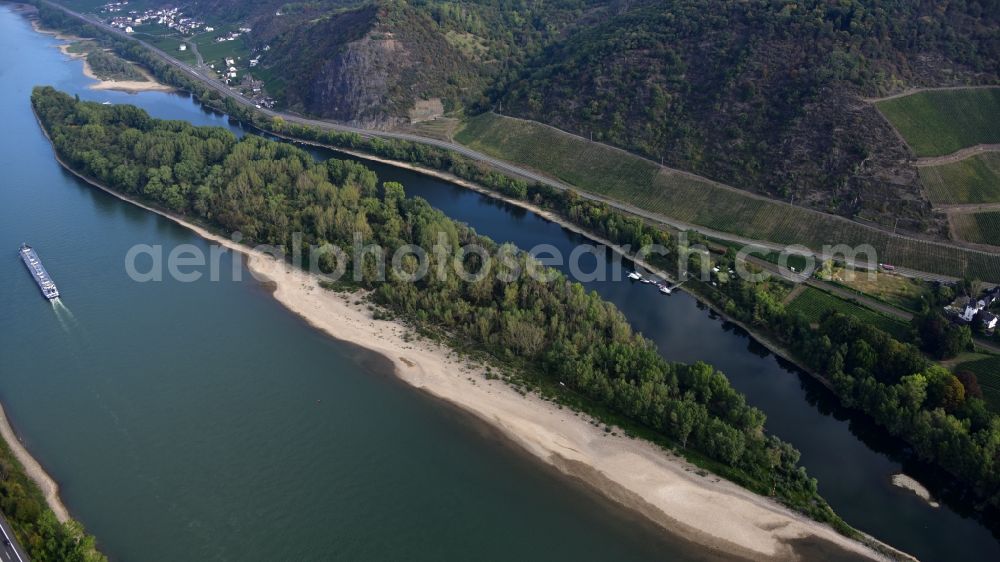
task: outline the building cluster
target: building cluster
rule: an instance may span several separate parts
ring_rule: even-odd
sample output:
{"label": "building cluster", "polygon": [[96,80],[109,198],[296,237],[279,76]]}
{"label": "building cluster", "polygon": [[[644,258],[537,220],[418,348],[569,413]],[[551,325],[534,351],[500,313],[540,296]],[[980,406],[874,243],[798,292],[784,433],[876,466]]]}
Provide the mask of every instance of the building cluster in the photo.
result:
{"label": "building cluster", "polygon": [[100,10],[105,13],[115,13],[120,12],[128,6],[129,2],[126,0],[118,2],[112,2],[101,6]]}
{"label": "building cluster", "polygon": [[[128,11],[125,15],[115,15],[109,20],[110,25],[122,29],[127,33],[131,33],[134,27],[145,24],[158,24],[183,34],[191,34],[204,27],[204,22],[192,17],[186,16],[177,7],[170,8],[150,9],[140,13],[135,10]],[[128,2],[118,2],[105,5],[101,11],[111,14],[121,13]]]}
{"label": "building cluster", "polygon": [[[179,8],[173,7],[146,10],[142,12],[135,10],[128,11],[128,0],[108,3],[101,7],[101,11],[110,16],[109,24],[123,30],[127,33],[133,33],[135,26],[159,24],[184,35],[190,35],[199,30],[209,33],[216,31],[214,27],[206,26],[202,21],[184,15]],[[241,73],[237,66],[238,57],[226,57],[220,69],[216,64],[208,65],[220,75],[224,82],[232,88],[237,89],[259,109],[264,108],[273,109],[276,100],[266,95],[263,82],[245,72]],[[253,28],[242,26],[233,31],[225,32],[216,37],[215,41],[219,43],[236,40],[243,35],[251,32]],[[260,52],[270,50],[270,46],[265,46],[259,49],[254,49],[256,55],[248,60],[249,68],[258,67],[261,57]],[[187,45],[182,42],[177,48],[181,51],[187,51]]]}
{"label": "building cluster", "polygon": [[[236,31],[232,31],[226,34],[218,36],[215,40],[218,43],[229,41],[233,41],[238,38],[243,34],[248,33],[252,31],[252,29],[248,27],[241,27]],[[207,28],[206,31],[210,31]]]}
{"label": "building cluster", "polygon": [[1000,319],[997,315],[990,311],[991,307],[1000,303],[1000,287],[996,287],[984,293],[979,299],[972,298],[959,307],[951,308],[957,315],[957,321],[971,324],[975,322],[981,323],[981,328],[987,331],[994,331],[1000,323]]}
{"label": "building cluster", "polygon": [[263,108],[272,109],[276,103],[274,99],[265,94],[263,81],[255,78],[248,73],[243,75],[242,79],[238,86],[239,92],[259,109]]}

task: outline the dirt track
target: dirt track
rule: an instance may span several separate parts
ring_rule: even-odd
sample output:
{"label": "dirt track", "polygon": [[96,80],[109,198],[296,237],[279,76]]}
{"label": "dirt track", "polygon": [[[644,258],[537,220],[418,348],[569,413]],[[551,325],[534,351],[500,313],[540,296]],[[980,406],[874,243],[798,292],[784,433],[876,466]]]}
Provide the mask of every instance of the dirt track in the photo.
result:
{"label": "dirt track", "polygon": [[875,103],[899,98],[922,92],[931,91],[948,91],[966,89],[981,89],[1000,88],[1000,85],[987,85],[965,86],[959,86],[937,87],[926,88],[926,87],[911,88],[898,93],[883,97],[877,98],[863,97],[862,100],[869,103]]}
{"label": "dirt track", "polygon": [[1000,144],[980,144],[970,147],[964,148],[948,155],[932,157],[922,157],[917,159],[915,163],[916,167],[925,167],[943,165],[957,162],[976,155],[991,152],[1000,152]]}

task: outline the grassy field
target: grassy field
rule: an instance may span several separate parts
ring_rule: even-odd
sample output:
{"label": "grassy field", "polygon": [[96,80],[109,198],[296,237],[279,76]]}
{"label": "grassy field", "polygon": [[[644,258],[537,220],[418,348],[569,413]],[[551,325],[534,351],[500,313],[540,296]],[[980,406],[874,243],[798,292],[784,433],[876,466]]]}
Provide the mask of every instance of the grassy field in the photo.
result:
{"label": "grassy field", "polygon": [[1000,411],[1000,355],[990,357],[960,364],[955,367],[955,372],[964,370],[973,372],[976,376],[984,395],[984,399],[993,411]]}
{"label": "grassy field", "polygon": [[1000,153],[985,153],[976,155],[955,163],[937,166],[932,166],[919,168],[921,178],[932,204],[962,204],[995,203],[1000,202]]}
{"label": "grassy field", "polygon": [[451,141],[457,129],[462,125],[460,119],[449,117],[439,117],[432,120],[414,123],[401,126],[400,129],[409,132],[423,136]]}
{"label": "grassy field", "polygon": [[677,220],[749,238],[785,244],[802,244],[818,252],[824,245],[845,244],[853,247],[868,243],[877,251],[877,261],[957,277],[965,275],[1000,282],[1000,256],[964,250],[919,240],[903,239],[843,218],[752,196],[693,176],[661,169],[650,161],[537,124],[485,113],[472,119],[455,136],[456,141],[482,152],[540,171],[582,190],[617,200]]}
{"label": "grassy field", "polygon": [[924,297],[929,295],[930,291],[924,282],[884,272],[876,272],[871,277],[863,272],[857,272],[841,268],[834,268],[832,276],[832,281],[850,289],[872,297],[885,303],[898,308],[915,312],[919,310]]}
{"label": "grassy field", "polygon": [[193,65],[196,63],[196,57],[190,49],[181,52],[178,47],[184,42],[177,37],[162,35],[157,35],[137,32],[134,36],[158,48],[173,57],[186,64]]}
{"label": "grassy field", "polygon": [[211,32],[205,32],[195,36],[190,39],[196,43],[203,59],[206,64],[215,64],[218,69],[224,64],[225,58],[229,57],[240,60],[239,68],[246,68],[248,64],[249,50],[243,36],[232,41],[216,42],[215,38],[226,35],[235,29],[234,25],[218,28]]}
{"label": "grassy field", "polygon": [[1000,246],[1000,211],[989,211],[980,213],[958,214],[954,215],[951,220],[957,237],[963,240],[976,243]]}
{"label": "grassy field", "polygon": [[800,313],[813,323],[818,323],[825,314],[832,310],[855,317],[863,321],[874,325],[903,341],[909,340],[909,326],[900,321],[854,303],[846,301],[816,288],[808,287],[786,307],[788,311]]}
{"label": "grassy field", "polygon": [[919,156],[942,156],[973,145],[1000,143],[1000,88],[932,91],[922,92],[877,103],[877,107],[892,123]]}
{"label": "grassy field", "polygon": [[523,164],[585,190],[605,195],[613,196],[648,191],[659,171],[656,165],[640,158],[533,123],[485,113],[470,120],[455,137],[458,142],[484,152]]}

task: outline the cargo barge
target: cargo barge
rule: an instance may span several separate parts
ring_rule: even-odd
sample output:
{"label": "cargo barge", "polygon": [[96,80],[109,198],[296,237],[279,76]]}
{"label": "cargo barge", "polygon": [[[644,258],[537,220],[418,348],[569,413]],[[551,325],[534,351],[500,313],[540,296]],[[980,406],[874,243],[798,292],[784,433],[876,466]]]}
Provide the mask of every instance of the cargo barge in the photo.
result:
{"label": "cargo barge", "polygon": [[59,292],[55,284],[49,276],[35,251],[28,244],[22,244],[19,249],[19,255],[38,285],[42,293],[47,299],[51,300],[59,297]]}

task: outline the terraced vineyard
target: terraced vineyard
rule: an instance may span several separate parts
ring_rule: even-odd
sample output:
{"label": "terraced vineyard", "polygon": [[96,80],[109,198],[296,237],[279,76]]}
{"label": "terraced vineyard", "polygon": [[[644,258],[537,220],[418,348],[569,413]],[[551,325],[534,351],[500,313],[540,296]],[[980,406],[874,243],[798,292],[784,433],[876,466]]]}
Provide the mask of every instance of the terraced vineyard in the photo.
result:
{"label": "terraced vineyard", "polygon": [[646,160],[598,143],[592,143],[578,137],[536,123],[484,113],[469,121],[455,137],[457,142],[486,153],[525,165],[585,190],[609,196],[616,194],[647,190],[657,173],[658,166]]}
{"label": "terraced vineyard", "polygon": [[937,166],[931,166],[919,168],[921,178],[931,202],[935,204],[971,204],[1000,202],[1000,153],[984,153],[967,158],[958,162]]}
{"label": "terraced vineyard", "polygon": [[921,240],[904,238],[843,218],[752,195],[699,177],[663,168],[648,160],[535,123],[489,114],[473,118],[455,137],[458,142],[490,155],[531,168],[556,178],[581,190],[609,198],[676,220],[752,239],[785,244],[800,244],[820,252],[824,245],[845,244],[852,247],[869,244],[876,250],[875,261],[956,277],[968,276],[1000,282],[1000,256]]}
{"label": "terraced vineyard", "polygon": [[960,239],[976,243],[1000,246],[1000,211],[985,212],[953,215],[951,220],[956,232],[955,233]]}
{"label": "terraced vineyard", "polygon": [[955,368],[955,372],[963,370],[973,372],[976,376],[983,392],[983,396],[989,407],[995,411],[1000,411],[1000,355],[960,364]]}
{"label": "terraced vineyard", "polygon": [[918,156],[942,156],[973,145],[1000,143],[1000,88],[968,89],[927,91],[876,103],[877,107],[897,129]]}
{"label": "terraced vineyard", "polygon": [[818,323],[824,315],[831,311],[836,311],[846,315],[853,316],[866,323],[872,324],[903,341],[909,340],[910,336],[909,326],[902,322],[856,304],[844,300],[813,287],[808,287],[787,306],[787,311],[795,313],[801,313],[810,323]]}

